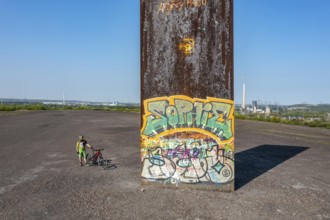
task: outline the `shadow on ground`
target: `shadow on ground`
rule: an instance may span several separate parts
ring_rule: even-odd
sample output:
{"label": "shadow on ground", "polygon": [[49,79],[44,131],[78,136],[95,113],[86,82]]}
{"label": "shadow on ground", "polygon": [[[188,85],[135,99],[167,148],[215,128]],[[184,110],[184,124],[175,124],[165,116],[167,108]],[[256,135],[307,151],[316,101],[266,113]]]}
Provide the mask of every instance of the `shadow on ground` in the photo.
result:
{"label": "shadow on ground", "polygon": [[308,147],[291,146],[271,145],[262,145],[235,154],[235,186],[236,190],[240,188],[259,176],[287,160],[304,151],[308,149]]}
{"label": "shadow on ground", "polygon": [[103,160],[105,161],[100,164],[98,162],[88,161],[88,166],[98,166],[106,170],[112,169],[116,169],[118,167],[119,163],[112,163],[112,160],[110,159],[108,160]]}
{"label": "shadow on ground", "polygon": [[120,163],[118,163],[114,164],[116,163],[112,163],[112,160],[107,160],[107,165],[104,167],[102,168],[107,169],[116,169],[118,164]]}

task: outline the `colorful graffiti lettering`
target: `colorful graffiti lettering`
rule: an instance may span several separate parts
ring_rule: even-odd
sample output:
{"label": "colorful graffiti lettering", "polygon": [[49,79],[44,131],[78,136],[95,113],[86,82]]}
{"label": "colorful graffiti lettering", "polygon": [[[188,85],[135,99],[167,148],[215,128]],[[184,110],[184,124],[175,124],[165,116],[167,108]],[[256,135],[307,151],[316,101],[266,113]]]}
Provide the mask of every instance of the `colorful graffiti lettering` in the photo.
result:
{"label": "colorful graffiti lettering", "polygon": [[171,11],[176,10],[180,10],[185,7],[189,8],[196,7],[196,8],[207,5],[208,0],[170,0],[164,3],[160,3],[159,10],[159,12],[169,14]]}
{"label": "colorful graffiti lettering", "polygon": [[156,98],[145,101],[144,106],[146,112],[144,116],[144,125],[142,129],[142,135],[150,137],[154,137],[161,133],[167,132],[171,134],[171,129],[175,132],[186,130],[203,132],[204,131],[208,131],[211,135],[219,138],[222,140],[228,140],[233,137],[233,110],[234,112],[233,101],[213,98],[207,98],[206,100],[200,99],[192,99],[186,96],[172,96],[170,97]]}
{"label": "colorful graffiti lettering", "polygon": [[145,100],[144,105],[143,126],[141,130],[141,147],[142,177],[150,181],[164,181],[164,184],[169,183],[177,185],[180,183],[199,183],[210,182],[220,184],[232,181],[234,177],[234,164],[233,153],[234,147],[233,128],[234,124],[233,119],[233,101],[215,98],[199,99],[193,99],[189,97],[178,95],[179,96],[164,97]]}
{"label": "colorful graffiti lettering", "polygon": [[[200,183],[204,182],[225,183],[231,181],[234,177],[234,162],[232,156],[232,149],[222,149],[214,140],[208,139],[206,136],[206,139],[190,139],[164,138],[158,143],[142,150],[142,177],[153,180],[164,180],[164,183],[172,183],[176,184],[181,183]],[[187,135],[193,135],[192,133]]]}

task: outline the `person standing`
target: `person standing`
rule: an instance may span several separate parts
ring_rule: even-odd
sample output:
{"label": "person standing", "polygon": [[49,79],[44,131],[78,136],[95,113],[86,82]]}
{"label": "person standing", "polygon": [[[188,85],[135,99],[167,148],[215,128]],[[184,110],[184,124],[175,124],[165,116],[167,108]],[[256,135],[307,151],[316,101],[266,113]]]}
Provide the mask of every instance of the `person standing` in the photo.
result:
{"label": "person standing", "polygon": [[76,151],[78,155],[81,167],[82,165],[83,167],[83,159],[86,165],[87,162],[86,153],[86,146],[90,148],[91,148],[91,147],[84,138],[84,137],[82,134],[80,137],[79,135],[79,139],[76,144]]}

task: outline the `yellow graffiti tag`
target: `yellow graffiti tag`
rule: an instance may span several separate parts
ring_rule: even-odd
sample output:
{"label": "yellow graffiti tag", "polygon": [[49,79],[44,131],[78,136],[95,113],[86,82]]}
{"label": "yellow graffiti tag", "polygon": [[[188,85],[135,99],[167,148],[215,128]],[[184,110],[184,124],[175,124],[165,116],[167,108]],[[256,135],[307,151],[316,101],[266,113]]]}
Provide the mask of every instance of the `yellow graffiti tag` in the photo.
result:
{"label": "yellow graffiti tag", "polygon": [[213,98],[209,97],[206,99],[192,98],[182,95],[174,95],[176,96],[152,98],[144,101],[143,125],[141,129],[141,136],[142,140],[141,147],[146,147],[148,143],[160,142],[158,140],[165,136],[187,131],[200,133],[212,138],[219,144],[230,143],[234,137],[234,104],[232,100]]}
{"label": "yellow graffiti tag", "polygon": [[168,14],[173,11],[176,10],[180,11],[183,8],[198,8],[207,5],[208,1],[209,0],[172,0],[168,1],[160,3],[159,10],[158,8],[159,13],[164,13]]}
{"label": "yellow graffiti tag", "polygon": [[194,39],[190,38],[184,38],[182,43],[179,44],[179,50],[184,51],[182,52],[186,55],[190,55],[192,52],[195,46],[195,42]]}

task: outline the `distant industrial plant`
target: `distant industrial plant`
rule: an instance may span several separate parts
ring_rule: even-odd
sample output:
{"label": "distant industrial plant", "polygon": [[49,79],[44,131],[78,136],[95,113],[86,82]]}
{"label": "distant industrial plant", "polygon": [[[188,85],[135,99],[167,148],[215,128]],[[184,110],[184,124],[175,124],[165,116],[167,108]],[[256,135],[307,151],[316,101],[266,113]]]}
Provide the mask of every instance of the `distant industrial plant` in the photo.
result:
{"label": "distant industrial plant", "polygon": [[117,101],[111,102],[97,102],[89,101],[69,100],[65,100],[64,98],[61,100],[54,100],[34,99],[11,99],[5,98],[1,99],[0,97],[0,104],[27,104],[25,105],[32,104],[55,105],[68,106],[138,106],[141,104],[137,103],[126,103]]}
{"label": "distant industrial plant", "polygon": [[284,105],[280,105],[276,102],[272,103],[259,100],[253,100],[251,104],[246,104],[246,86],[244,81],[243,85],[243,89],[242,104],[235,104],[235,112],[236,118],[242,118],[260,120],[270,121],[277,122],[283,122],[291,124],[303,124],[308,125],[312,124],[319,125],[330,128],[330,104],[322,104],[314,105],[306,104]]}

